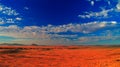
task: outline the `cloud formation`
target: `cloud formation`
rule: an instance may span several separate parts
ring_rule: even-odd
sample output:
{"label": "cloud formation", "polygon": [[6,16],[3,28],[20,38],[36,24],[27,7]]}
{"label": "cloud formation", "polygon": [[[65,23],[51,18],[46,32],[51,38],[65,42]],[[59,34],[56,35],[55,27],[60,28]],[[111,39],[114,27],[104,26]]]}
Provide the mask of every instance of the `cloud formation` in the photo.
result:
{"label": "cloud formation", "polygon": [[85,15],[78,15],[78,17],[83,18],[98,18],[98,19],[102,18],[106,18],[110,17],[109,13],[113,11],[115,9],[107,9],[109,10],[102,9],[102,11],[98,12],[86,12]]}
{"label": "cloud formation", "polygon": [[[117,4],[113,7],[108,9],[107,7],[107,9],[104,7],[97,7],[102,9],[100,10],[102,11],[96,11],[98,12],[93,11],[85,12],[84,14],[80,15],[77,16],[84,19],[87,18],[91,19],[90,18],[103,19],[110,18],[114,16],[118,16],[118,13],[120,13],[120,0],[116,0]],[[111,5],[111,1],[114,2],[116,1],[110,0],[112,1],[107,0],[103,0],[109,4],[107,5]],[[94,1],[90,0],[92,6],[93,4],[94,6]],[[108,7],[110,6],[105,6]],[[101,1],[102,0],[100,0],[100,1]]]}
{"label": "cloud formation", "polygon": [[[3,16],[0,19],[0,36],[4,36],[9,38],[9,43],[17,43],[30,44],[35,43],[41,45],[46,45],[63,44],[82,44],[87,43],[92,42],[90,43],[94,42],[106,40],[119,40],[120,38],[120,23],[116,21],[93,21],[85,23],[72,23],[60,25],[53,25],[49,24],[46,26],[24,26],[22,27],[15,24],[13,23],[16,23],[22,20],[19,13],[15,10],[9,7],[5,6],[1,4],[0,5],[0,14]],[[119,13],[120,11],[120,4],[118,0],[117,6],[116,4],[115,8],[106,9],[104,8],[100,11],[96,12],[90,11],[92,12],[85,12],[85,14],[83,15],[79,15],[80,18],[85,18],[83,19],[90,18],[98,18],[96,19],[104,18],[108,18],[112,16],[111,14],[112,12]],[[92,6],[94,6],[96,1],[97,2],[101,0],[89,0]],[[108,0],[104,0],[110,5],[112,3]],[[24,7],[25,11],[26,10],[30,9],[28,7]],[[8,24],[10,25],[5,26],[2,24]],[[98,32],[100,33],[95,33]],[[13,40],[10,40],[11,39]]]}
{"label": "cloud formation", "polygon": [[22,20],[22,18],[21,18],[19,13],[15,10],[10,7],[8,7],[0,3],[0,16],[1,14],[0,21],[0,25],[4,24],[8,24],[12,23],[13,24],[18,22]]}
{"label": "cloud formation", "polygon": [[[20,27],[16,25],[2,26],[0,26],[0,36],[6,36],[15,38],[17,39],[12,42],[15,42],[28,43],[27,41],[32,41],[30,42],[29,43],[33,42],[32,43],[42,44],[46,44],[41,42],[43,41],[43,42],[45,41],[50,44],[56,43],[57,45],[56,41],[60,41],[59,43],[59,45],[61,41],[61,43],[65,42],[69,43],[71,39],[76,40],[80,42],[87,41],[92,38],[96,39],[95,40],[99,39],[100,40],[101,38],[106,39],[102,37],[100,38],[96,36],[97,37],[79,37],[78,33],[79,34],[82,34],[87,35],[92,33],[93,32],[97,31],[101,29],[107,28],[109,28],[107,29],[116,27],[120,24],[114,21],[106,21],[102,22],[94,21],[96,22],[92,22],[80,24],[74,24],[70,23],[72,24],[61,25],[55,26],[55,25],[39,26],[30,26]],[[65,34],[68,32],[75,33],[73,34]],[[26,41],[26,42],[22,42],[22,41]],[[73,43],[75,42],[73,41],[72,41]],[[64,34],[59,34],[62,33]]]}
{"label": "cloud formation", "polygon": [[37,38],[42,36],[38,36],[45,33],[47,34],[54,33],[63,33],[67,32],[80,33],[91,33],[100,29],[106,28],[110,28],[118,25],[120,23],[118,23],[114,21],[104,21],[100,22],[97,21],[93,22],[92,22],[80,24],[74,24],[70,23],[72,24],[60,25],[56,26],[52,25],[44,26],[27,26],[23,27],[23,28],[16,25],[4,26],[0,26],[0,32],[1,30],[0,34],[1,36],[3,32],[4,34],[2,35],[9,34],[8,36],[13,35],[11,36],[18,37],[32,37],[30,38],[34,37]]}

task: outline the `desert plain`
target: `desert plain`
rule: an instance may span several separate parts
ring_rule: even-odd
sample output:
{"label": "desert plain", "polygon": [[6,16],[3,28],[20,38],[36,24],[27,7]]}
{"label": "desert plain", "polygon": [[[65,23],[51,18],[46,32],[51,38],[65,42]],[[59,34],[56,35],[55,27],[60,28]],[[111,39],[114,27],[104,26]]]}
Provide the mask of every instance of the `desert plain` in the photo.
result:
{"label": "desert plain", "polygon": [[120,46],[1,46],[0,49],[0,67],[120,67]]}

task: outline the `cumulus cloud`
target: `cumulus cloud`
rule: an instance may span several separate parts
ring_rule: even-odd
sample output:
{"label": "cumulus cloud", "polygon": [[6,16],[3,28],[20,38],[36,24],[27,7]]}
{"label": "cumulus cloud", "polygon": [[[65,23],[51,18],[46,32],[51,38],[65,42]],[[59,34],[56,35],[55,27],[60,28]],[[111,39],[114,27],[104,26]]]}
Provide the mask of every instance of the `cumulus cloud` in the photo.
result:
{"label": "cumulus cloud", "polygon": [[4,5],[0,4],[0,11],[2,14],[9,15],[14,15],[15,16],[20,14],[18,13],[14,10],[11,8]]}
{"label": "cumulus cloud", "polygon": [[0,35],[5,35],[17,37],[26,37],[31,38],[29,37],[34,38],[32,37],[38,38],[42,36],[46,37],[50,37],[48,36],[44,36],[44,34],[49,34],[54,33],[54,34],[58,33],[69,32],[77,33],[75,32],[80,33],[91,33],[100,29],[106,28],[110,28],[118,25],[120,23],[118,23],[114,21],[104,21],[100,22],[97,21],[93,22],[92,22],[80,24],[74,24],[70,23],[72,24],[60,25],[56,26],[52,25],[44,26],[27,26],[23,27],[23,28],[16,25],[4,26],[0,26],[0,32],[1,30]]}
{"label": "cumulus cloud", "polygon": [[23,19],[19,16],[21,15],[15,10],[10,7],[4,5],[0,3],[0,16],[1,14],[0,21],[1,26],[2,24],[11,23],[15,23],[21,21]]}
{"label": "cumulus cloud", "polygon": [[25,10],[29,10],[29,8],[28,7],[24,7]]}
{"label": "cumulus cloud", "polygon": [[94,1],[91,1],[91,5],[94,6]]}
{"label": "cumulus cloud", "polygon": [[[117,3],[114,7],[107,9],[104,7],[110,7],[108,6],[102,7],[102,10],[100,11],[95,12],[93,11],[85,12],[84,14],[80,15],[78,15],[78,17],[86,19],[84,18],[92,18],[101,19],[105,18],[103,19],[108,18],[115,16],[117,16],[118,13],[120,13],[120,0],[113,1],[114,0],[109,1],[110,0],[104,0],[103,3],[104,1],[108,3],[108,5],[111,5],[111,1],[113,2],[117,2]],[[94,1],[90,0],[92,6],[93,4],[94,6]],[[100,6],[100,8],[101,8],[101,7]]]}
{"label": "cumulus cloud", "polygon": [[[97,40],[98,38],[100,41],[100,37],[81,37],[80,39],[78,34],[84,34],[86,35],[99,30],[101,29],[108,28],[116,27],[120,24],[114,21],[107,21],[99,22],[97,21],[93,22],[85,23],[79,24],[72,24],[72,23],[64,25],[60,25],[56,26],[55,25],[39,26],[30,26],[20,27],[16,25],[2,26],[0,26],[0,36],[6,36],[16,38],[16,40],[12,41],[16,43],[16,42],[27,43],[29,42],[29,43],[34,43],[41,44],[39,43],[43,44],[42,41],[44,42],[45,40],[47,43],[47,44],[52,42],[52,44],[58,42],[58,40],[60,45],[60,41],[62,45],[63,41],[65,43],[71,43],[71,42],[70,38],[71,39],[75,40],[79,38],[79,42],[86,41],[87,41],[92,38]],[[68,32],[74,33],[76,34],[65,34]],[[102,39],[104,39],[103,36]],[[72,41],[73,43],[75,42],[73,41]],[[59,34],[62,33],[64,34]],[[32,41],[30,42],[28,41]],[[23,41],[25,42],[22,42]]]}
{"label": "cumulus cloud", "polygon": [[118,40],[119,42],[120,38],[120,34],[119,31],[120,33],[120,28],[117,29],[107,30],[102,31],[104,32],[99,33],[99,35],[94,34],[96,35],[86,36],[79,37],[78,41],[82,43],[86,43],[85,42],[87,43],[88,41],[91,45],[92,41],[93,43],[98,42],[106,41],[111,42],[109,41],[114,41],[114,42]]}
{"label": "cumulus cloud", "polygon": [[117,0],[117,3],[115,9],[116,12],[120,12],[120,0]]}
{"label": "cumulus cloud", "polygon": [[100,0],[85,0],[89,2],[90,2],[91,6],[94,6],[95,2],[102,1]]}
{"label": "cumulus cloud", "polygon": [[106,9],[102,9],[102,11],[96,12],[86,12],[85,15],[78,15],[78,17],[83,18],[109,18],[107,17],[111,15],[108,14],[114,10],[115,9],[110,9],[104,10]]}

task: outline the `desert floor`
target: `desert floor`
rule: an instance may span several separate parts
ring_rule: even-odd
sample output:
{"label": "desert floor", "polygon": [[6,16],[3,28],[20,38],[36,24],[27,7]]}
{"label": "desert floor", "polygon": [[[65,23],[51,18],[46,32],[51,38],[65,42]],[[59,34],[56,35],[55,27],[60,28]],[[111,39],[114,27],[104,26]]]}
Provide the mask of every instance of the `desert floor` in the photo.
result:
{"label": "desert floor", "polygon": [[0,67],[120,67],[120,46],[16,46],[12,47],[6,46],[1,46],[0,49]]}

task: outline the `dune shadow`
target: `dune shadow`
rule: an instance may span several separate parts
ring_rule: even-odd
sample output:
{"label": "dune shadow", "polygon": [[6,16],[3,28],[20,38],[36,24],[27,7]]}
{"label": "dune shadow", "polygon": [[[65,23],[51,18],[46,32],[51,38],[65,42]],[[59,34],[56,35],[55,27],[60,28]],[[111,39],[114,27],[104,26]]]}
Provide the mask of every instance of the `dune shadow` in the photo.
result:
{"label": "dune shadow", "polygon": [[53,48],[41,48],[42,51],[46,51],[53,50]]}
{"label": "dune shadow", "polygon": [[73,48],[66,48],[72,50],[79,49],[81,48],[71,47]]}
{"label": "dune shadow", "polygon": [[118,61],[120,61],[120,59],[115,60]]}
{"label": "dune shadow", "polygon": [[89,46],[79,46],[77,47],[67,47],[67,49],[73,49],[71,50],[79,49],[83,49],[92,48]]}
{"label": "dune shadow", "polygon": [[19,53],[23,50],[19,49],[7,49],[0,52],[2,54],[14,54]]}

